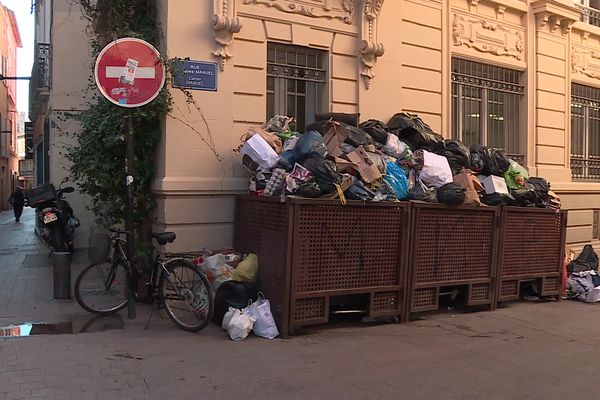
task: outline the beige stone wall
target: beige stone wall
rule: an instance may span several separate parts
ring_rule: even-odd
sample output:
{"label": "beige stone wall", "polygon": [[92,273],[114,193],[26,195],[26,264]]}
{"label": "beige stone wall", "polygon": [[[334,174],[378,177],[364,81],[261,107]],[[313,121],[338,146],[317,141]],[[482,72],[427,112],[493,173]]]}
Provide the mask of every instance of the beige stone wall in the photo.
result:
{"label": "beige stone wall", "polygon": [[[52,63],[51,74],[52,89],[49,103],[50,133],[50,180],[57,188],[63,178],[68,176],[69,163],[64,157],[65,147],[75,145],[76,141],[73,135],[78,132],[79,126],[77,122],[70,119],[65,121],[64,112],[71,112],[81,110],[87,100],[84,96],[92,69],[92,62],[88,38],[85,31],[86,22],[82,17],[78,6],[67,0],[54,0],[53,4],[52,45]],[[93,225],[93,216],[86,208],[86,198],[77,190],[65,196],[74,210],[74,214],[81,220],[81,226],[76,232],[75,247],[88,247],[88,235]],[[38,127],[43,133],[43,123]],[[72,182],[68,186],[75,186]]]}
{"label": "beige stone wall", "polygon": [[[366,17],[363,0],[357,1],[351,19],[344,21],[343,0],[329,0],[329,10],[323,2],[303,0],[213,0],[183,4],[171,2],[161,8],[166,39],[165,48],[169,57],[189,57],[193,60],[220,61],[211,54],[220,48],[231,55],[218,75],[218,92],[192,91],[201,111],[186,106],[182,94],[174,89],[175,110],[165,121],[166,134],[157,157],[160,173],[154,187],[159,199],[156,228],[176,231],[179,235],[176,250],[232,245],[234,194],[246,191],[247,175],[233,150],[248,127],[263,124],[266,112],[266,45],[270,41],[308,46],[329,51],[329,110],[340,112],[361,112],[361,119],[374,118],[386,121],[397,111],[416,112],[437,131],[447,137],[451,137],[450,60],[454,56],[522,71],[525,94],[521,104],[520,141],[531,174],[547,178],[570,211],[568,241],[578,246],[591,241],[593,208],[600,208],[600,183],[572,183],[570,169],[570,100],[571,82],[600,87],[600,68],[594,53],[600,44],[600,29],[578,21],[579,15],[570,1],[482,0],[385,0],[379,14],[372,20]],[[216,43],[212,23],[213,13],[218,15],[217,21],[239,18],[242,30],[228,34],[226,28],[216,33],[227,44],[223,47]],[[363,41],[383,45],[385,51],[369,71],[360,51]],[[365,70],[375,76],[365,80]]]}

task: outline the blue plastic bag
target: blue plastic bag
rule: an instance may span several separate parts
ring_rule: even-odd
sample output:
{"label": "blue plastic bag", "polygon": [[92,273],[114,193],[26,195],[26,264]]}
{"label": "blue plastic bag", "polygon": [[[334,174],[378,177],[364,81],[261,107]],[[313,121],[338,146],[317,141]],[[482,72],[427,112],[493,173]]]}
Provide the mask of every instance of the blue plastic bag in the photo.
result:
{"label": "blue plastic bag", "polygon": [[396,164],[392,162],[386,162],[387,169],[386,174],[384,178],[385,182],[390,186],[396,195],[399,200],[403,200],[408,198],[408,180],[405,174],[403,169]]}

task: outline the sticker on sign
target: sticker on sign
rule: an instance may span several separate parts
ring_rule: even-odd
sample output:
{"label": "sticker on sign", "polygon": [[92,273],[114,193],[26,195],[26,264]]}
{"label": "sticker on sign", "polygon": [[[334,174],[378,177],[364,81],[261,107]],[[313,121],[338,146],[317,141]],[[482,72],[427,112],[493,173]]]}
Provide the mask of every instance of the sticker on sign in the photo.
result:
{"label": "sticker on sign", "polygon": [[113,103],[127,108],[139,107],[149,103],[160,93],[165,81],[165,68],[160,57],[160,53],[150,44],[140,39],[134,38],[122,38],[110,43],[100,53],[96,61],[95,72],[96,83],[103,96]]}

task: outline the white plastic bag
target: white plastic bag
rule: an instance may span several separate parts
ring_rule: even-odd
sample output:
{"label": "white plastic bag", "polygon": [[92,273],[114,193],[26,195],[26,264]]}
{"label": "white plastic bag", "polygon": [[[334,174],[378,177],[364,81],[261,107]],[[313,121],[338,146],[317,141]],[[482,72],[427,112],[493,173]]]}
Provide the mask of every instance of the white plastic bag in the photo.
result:
{"label": "white plastic bag", "polygon": [[452,183],[453,179],[452,172],[446,157],[429,152],[424,149],[424,164],[421,172],[419,178],[422,182],[428,186],[438,188],[448,183]]}
{"label": "white plastic bag", "polygon": [[388,134],[388,139],[387,137],[386,145],[382,148],[383,152],[393,157],[400,158],[402,154],[406,151],[408,145],[400,140],[396,135],[392,134]]}
{"label": "white plastic bag", "polygon": [[232,318],[236,313],[240,313],[241,311],[232,307],[230,307],[228,311],[225,314],[222,321],[222,328],[223,330],[227,330],[229,325]]}
{"label": "white plastic bag", "polygon": [[242,156],[247,154],[249,157],[261,167],[266,169],[270,169],[276,165],[279,159],[278,155],[264,138],[257,134],[255,134],[243,144],[241,151]]}
{"label": "white plastic bag", "polygon": [[226,314],[223,321],[223,327],[226,326],[227,331],[231,339],[235,341],[240,341],[245,339],[248,335],[254,326],[255,318],[241,310],[229,308],[231,309]]}
{"label": "white plastic bag", "polygon": [[201,270],[205,273],[215,292],[221,284],[227,281],[232,280],[235,270],[232,266],[227,265],[225,255],[219,253],[205,258],[203,263],[200,266]]}
{"label": "white plastic bag", "polygon": [[255,319],[253,330],[256,335],[268,339],[272,339],[278,336],[279,332],[271,312],[269,300],[265,298],[263,294],[259,293],[257,300],[242,311]]}

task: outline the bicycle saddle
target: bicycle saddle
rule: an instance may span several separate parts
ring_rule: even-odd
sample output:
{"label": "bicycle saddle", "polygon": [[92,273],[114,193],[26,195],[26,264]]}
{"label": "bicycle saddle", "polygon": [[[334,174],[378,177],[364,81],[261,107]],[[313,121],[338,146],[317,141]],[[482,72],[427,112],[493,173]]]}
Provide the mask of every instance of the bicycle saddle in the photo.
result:
{"label": "bicycle saddle", "polygon": [[157,240],[157,242],[161,245],[166,245],[167,243],[171,243],[175,241],[177,235],[173,232],[160,232],[162,233],[156,232],[152,232],[152,237]]}

